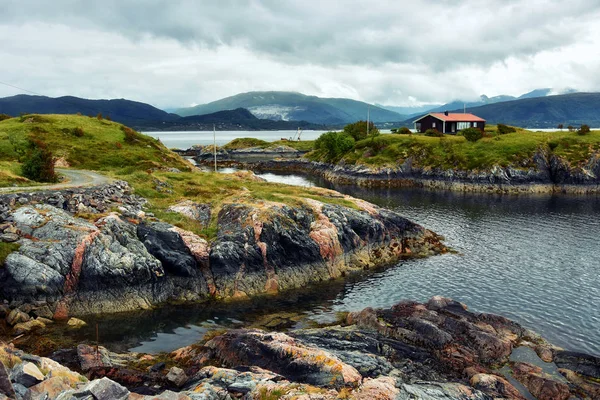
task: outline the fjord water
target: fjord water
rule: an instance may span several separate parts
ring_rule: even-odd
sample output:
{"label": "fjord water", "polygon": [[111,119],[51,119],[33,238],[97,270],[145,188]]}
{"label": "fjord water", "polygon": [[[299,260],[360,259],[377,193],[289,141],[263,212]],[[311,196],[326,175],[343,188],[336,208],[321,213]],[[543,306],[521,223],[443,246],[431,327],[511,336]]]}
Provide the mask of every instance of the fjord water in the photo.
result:
{"label": "fjord water", "polygon": [[[393,210],[444,236],[447,244],[459,253],[400,262],[393,267],[280,295],[241,303],[170,307],[100,320],[101,342],[111,349],[147,352],[169,351],[196,342],[207,332],[214,328],[247,326],[255,323],[268,314],[279,313],[283,320],[292,316],[290,327],[309,326],[311,321],[324,322],[335,320],[337,312],[360,310],[366,307],[388,307],[404,299],[425,301],[435,294],[451,297],[467,304],[471,310],[500,314],[515,320],[541,334],[553,343],[566,348],[600,355],[600,198],[592,196],[508,196],[454,193],[413,189],[367,189],[349,186],[334,186],[316,178],[297,175],[259,174],[269,180],[299,184],[329,187]],[[93,324],[77,334],[93,340]]]}

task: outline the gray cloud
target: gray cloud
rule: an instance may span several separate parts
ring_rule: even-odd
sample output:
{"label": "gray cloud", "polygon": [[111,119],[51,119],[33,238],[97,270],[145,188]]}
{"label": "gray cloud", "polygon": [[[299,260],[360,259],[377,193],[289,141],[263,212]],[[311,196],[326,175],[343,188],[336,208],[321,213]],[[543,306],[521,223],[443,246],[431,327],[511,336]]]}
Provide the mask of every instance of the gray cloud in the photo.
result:
{"label": "gray cloud", "polygon": [[[484,92],[491,95],[507,92],[514,95],[537,87],[582,84],[581,90],[600,86],[593,70],[599,64],[598,56],[579,54],[579,60],[572,59],[575,49],[588,51],[600,43],[595,22],[600,16],[600,8],[595,1],[574,0],[567,5],[559,1],[520,0],[450,0],[442,1],[424,0],[407,2],[354,0],[332,1],[221,0],[217,1],[170,0],[85,2],[74,0],[5,0],[0,17],[0,34],[9,39],[0,50],[0,73],[36,90],[50,94],[69,93],[94,97],[119,95],[136,98],[163,106],[207,101],[246,90],[267,89],[297,90],[319,95],[347,96],[371,101],[402,103],[413,97],[421,101],[446,101],[458,97],[474,97]],[[553,57],[566,57],[561,66],[543,64]]]}

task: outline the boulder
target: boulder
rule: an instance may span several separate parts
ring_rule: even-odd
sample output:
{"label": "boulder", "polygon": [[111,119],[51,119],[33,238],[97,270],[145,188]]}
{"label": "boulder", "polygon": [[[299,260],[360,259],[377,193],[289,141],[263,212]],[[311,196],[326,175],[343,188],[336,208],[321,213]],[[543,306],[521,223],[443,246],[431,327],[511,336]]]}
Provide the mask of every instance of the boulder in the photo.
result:
{"label": "boulder", "polygon": [[72,317],[68,320],[67,325],[71,328],[78,329],[83,327],[87,325],[88,324],[84,321],[83,320]]}
{"label": "boulder", "polygon": [[358,385],[362,378],[356,369],[342,362],[339,358],[328,352],[305,344],[283,333],[267,333],[257,330],[243,330],[233,330],[212,339],[205,344],[206,348],[211,350],[211,355],[218,360],[225,366],[254,365],[282,375],[291,380],[320,386],[341,388],[345,386],[354,387]]}
{"label": "boulder", "polygon": [[167,380],[175,386],[179,388],[183,386],[187,381],[188,377],[183,369],[173,366],[169,371],[166,377]]}
{"label": "boulder", "polygon": [[32,399],[43,399],[47,398],[51,399],[55,399],[59,394],[72,389],[71,382],[68,378],[55,376],[45,380],[29,388],[29,394]]}
{"label": "boulder", "polygon": [[6,318],[7,323],[12,326],[17,325],[15,324],[26,322],[30,320],[30,316],[19,309],[13,309],[8,315]]}
{"label": "boulder", "polygon": [[0,361],[0,393],[10,398],[16,398],[15,392],[7,371],[3,363]]}
{"label": "boulder", "polygon": [[578,352],[564,351],[560,351],[556,353],[554,361],[558,367],[574,371],[582,375],[597,379],[600,379],[600,357],[598,357]]}
{"label": "boulder", "polygon": [[30,362],[23,362],[12,369],[10,376],[12,381],[20,384],[28,388],[44,380],[44,376],[41,372],[36,365]]}
{"label": "boulder", "polygon": [[169,212],[174,212],[182,215],[193,220],[200,222],[201,226],[205,228],[209,226],[211,217],[211,208],[209,204],[201,204],[194,202],[190,200],[184,200],[180,202],[171,206],[166,210]]}
{"label": "boulder", "polygon": [[81,388],[72,393],[71,395],[76,398],[85,398],[86,395],[93,396],[93,400],[122,400],[127,399],[130,393],[128,389],[117,383],[107,378],[101,378],[90,382]]}
{"label": "boulder", "polygon": [[13,335],[18,335],[36,330],[41,330],[46,328],[46,324],[41,320],[35,319],[36,320],[31,320],[14,325],[13,330]]}

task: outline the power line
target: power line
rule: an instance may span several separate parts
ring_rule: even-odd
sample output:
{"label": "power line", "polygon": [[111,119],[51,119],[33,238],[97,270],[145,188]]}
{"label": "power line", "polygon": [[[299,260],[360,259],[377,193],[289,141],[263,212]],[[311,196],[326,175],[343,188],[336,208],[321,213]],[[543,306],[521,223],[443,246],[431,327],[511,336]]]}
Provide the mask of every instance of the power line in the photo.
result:
{"label": "power line", "polygon": [[[33,91],[16,86],[6,82],[0,81],[0,84],[20,90],[34,95],[51,98],[51,99],[79,108],[87,109],[92,111],[95,113],[100,113],[103,111],[98,108],[93,108],[89,106],[82,104],[78,104],[68,101],[63,98],[59,98],[47,96]],[[118,112],[110,112],[110,117],[114,117],[115,115],[132,119],[151,122],[146,118],[126,114]],[[80,100],[87,101],[101,101],[97,100],[83,99]],[[163,122],[161,121],[154,121],[157,122]],[[149,104],[143,103],[149,106]],[[105,101],[110,101],[109,99]]]}

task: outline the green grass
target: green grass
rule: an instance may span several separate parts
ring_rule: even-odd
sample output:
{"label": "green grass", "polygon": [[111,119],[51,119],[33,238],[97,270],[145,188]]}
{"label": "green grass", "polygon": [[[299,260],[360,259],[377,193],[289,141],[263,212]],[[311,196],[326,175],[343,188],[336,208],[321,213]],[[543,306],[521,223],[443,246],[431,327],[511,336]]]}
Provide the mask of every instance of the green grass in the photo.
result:
{"label": "green grass", "polygon": [[18,250],[20,246],[19,244],[15,243],[10,243],[0,242],[0,266],[4,266],[4,263],[8,255],[13,252]]}
{"label": "green grass", "polygon": [[[476,142],[468,142],[464,137],[456,135],[446,135],[442,138],[425,136],[418,134],[407,135],[383,134],[373,140],[370,138],[357,142],[354,149],[345,154],[342,159],[347,164],[365,165],[377,167],[397,166],[411,157],[414,165],[427,168],[458,169],[472,170],[489,168],[495,165],[504,166],[511,165],[526,168],[533,166],[532,156],[542,147],[563,158],[573,166],[582,166],[594,152],[600,151],[600,131],[594,131],[587,135],[581,136],[573,132],[532,132],[517,128],[517,132],[499,136],[496,126],[488,126],[486,130],[486,137]],[[321,160],[323,156],[316,151],[307,156],[313,160]]]}
{"label": "green grass", "polygon": [[[0,122],[0,184],[33,184],[20,176],[20,159],[28,138],[42,140],[56,157],[64,157],[73,168],[97,170],[111,177],[128,181],[137,194],[148,199],[150,210],[160,219],[210,239],[215,237],[217,230],[216,217],[225,203],[240,203],[253,205],[269,214],[269,201],[294,206],[303,205],[309,199],[356,208],[354,203],[328,190],[316,188],[305,188],[257,181],[247,176],[192,171],[189,163],[165,147],[156,139],[127,129],[120,124],[95,118],[73,115],[29,115],[24,117],[8,119]],[[167,212],[166,208],[184,199],[211,204],[213,220],[209,227],[203,227],[197,222],[175,213]],[[169,183],[172,194],[157,191],[156,180]],[[262,142],[256,139],[241,139],[231,146],[258,144]],[[280,142],[286,144],[308,146],[307,142]],[[178,168],[182,173],[166,172],[166,167]],[[275,144],[264,142],[267,147]]]}
{"label": "green grass", "polygon": [[314,147],[314,141],[309,140],[307,141],[293,141],[281,140],[270,142],[254,138],[236,138],[222,147],[227,150],[236,150],[254,147],[258,147],[266,149],[278,146],[287,146],[300,151],[311,151]]}
{"label": "green grass", "polygon": [[[18,162],[28,138],[40,140],[46,144],[55,157],[64,157],[72,167],[104,171],[130,167],[137,168],[148,168],[164,166],[189,169],[189,164],[164,147],[159,141],[148,136],[134,132],[131,140],[126,141],[122,125],[114,122],[84,116],[70,115],[31,115],[22,117],[9,119],[0,122],[0,161]],[[79,137],[74,134],[77,127],[83,129],[83,136]]]}

